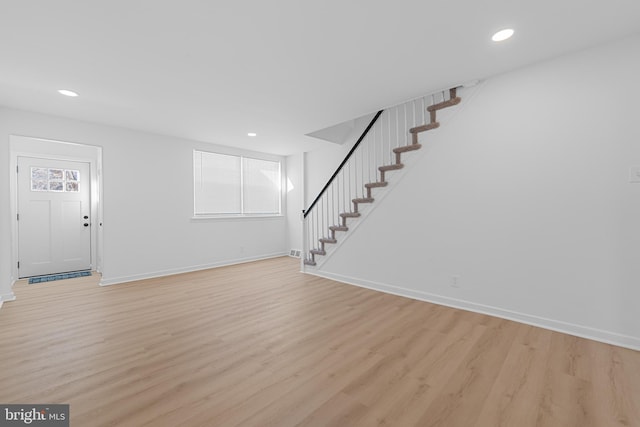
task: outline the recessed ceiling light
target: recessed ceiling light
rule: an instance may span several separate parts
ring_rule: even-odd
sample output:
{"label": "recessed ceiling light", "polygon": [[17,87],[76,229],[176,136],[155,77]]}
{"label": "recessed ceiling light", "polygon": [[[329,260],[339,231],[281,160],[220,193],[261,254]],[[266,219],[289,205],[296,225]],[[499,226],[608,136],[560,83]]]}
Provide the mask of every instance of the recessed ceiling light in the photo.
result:
{"label": "recessed ceiling light", "polygon": [[253,137],[257,136],[257,133],[249,132],[247,135],[251,137]]}
{"label": "recessed ceiling light", "polygon": [[78,93],[74,92],[74,91],[62,89],[63,90],[58,90],[59,93],[66,96],[73,97],[77,97],[78,95]]}
{"label": "recessed ceiling light", "polygon": [[514,32],[514,30],[509,28],[510,29],[504,29],[497,32],[492,36],[492,40],[495,42],[500,42],[508,39],[513,36]]}

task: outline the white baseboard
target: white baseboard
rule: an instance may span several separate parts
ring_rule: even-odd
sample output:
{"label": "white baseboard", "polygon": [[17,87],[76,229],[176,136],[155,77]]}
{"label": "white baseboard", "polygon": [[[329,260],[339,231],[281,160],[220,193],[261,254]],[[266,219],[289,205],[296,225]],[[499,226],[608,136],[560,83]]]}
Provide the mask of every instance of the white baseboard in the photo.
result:
{"label": "white baseboard", "polygon": [[[11,292],[4,294],[0,294],[0,309],[1,309],[4,302],[7,302],[16,300],[16,298],[15,294],[11,291]],[[9,289],[12,289],[15,284],[16,280],[15,280],[12,275],[9,280],[11,284]]]}
{"label": "white baseboard", "polygon": [[135,281],[147,279],[167,276],[209,269],[250,262],[284,256],[288,256],[288,252],[279,252],[281,253],[268,254],[254,257],[250,257],[224,261],[213,263],[166,270],[138,274],[134,275],[109,278],[105,278],[103,272],[103,276],[100,282],[100,286],[107,286]]}
{"label": "white baseboard", "polygon": [[0,295],[0,307],[3,302],[5,302],[14,301],[16,298],[14,293],[12,292],[9,293]]}
{"label": "white baseboard", "polygon": [[635,337],[599,329],[518,312],[439,295],[376,282],[354,278],[332,273],[313,271],[307,268],[306,273],[352,285],[413,299],[502,318],[575,336],[640,351],[640,337]]}

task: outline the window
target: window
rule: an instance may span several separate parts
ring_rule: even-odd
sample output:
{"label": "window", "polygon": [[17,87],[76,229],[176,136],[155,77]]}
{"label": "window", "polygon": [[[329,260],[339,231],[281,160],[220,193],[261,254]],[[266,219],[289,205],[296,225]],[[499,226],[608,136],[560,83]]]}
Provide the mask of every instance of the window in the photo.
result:
{"label": "window", "polygon": [[79,170],[70,170],[47,168],[31,167],[31,191],[48,192],[79,192]]}
{"label": "window", "polygon": [[244,216],[267,215],[281,215],[281,162],[199,151],[194,151],[194,207],[196,216]]}

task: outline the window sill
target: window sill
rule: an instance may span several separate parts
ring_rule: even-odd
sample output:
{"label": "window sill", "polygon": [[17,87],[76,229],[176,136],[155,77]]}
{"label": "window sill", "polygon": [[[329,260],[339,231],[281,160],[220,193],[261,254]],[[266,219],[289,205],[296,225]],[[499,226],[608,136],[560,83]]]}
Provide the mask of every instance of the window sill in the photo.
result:
{"label": "window sill", "polygon": [[242,221],[249,220],[270,220],[284,218],[284,215],[280,214],[265,214],[263,215],[202,215],[194,216],[190,219],[193,221],[208,221],[225,220],[223,221],[236,220]]}

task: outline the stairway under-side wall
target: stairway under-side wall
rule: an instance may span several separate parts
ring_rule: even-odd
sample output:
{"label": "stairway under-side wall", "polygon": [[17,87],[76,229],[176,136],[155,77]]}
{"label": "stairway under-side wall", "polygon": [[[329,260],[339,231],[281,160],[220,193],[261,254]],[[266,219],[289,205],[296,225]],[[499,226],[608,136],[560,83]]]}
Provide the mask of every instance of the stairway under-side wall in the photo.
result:
{"label": "stairway under-side wall", "polygon": [[349,222],[362,216],[362,207],[375,203],[375,190],[389,186],[388,174],[404,168],[402,157],[422,148],[418,136],[422,133],[436,129],[441,125],[437,120],[437,111],[454,106],[461,102],[461,98],[457,96],[457,87],[445,91],[415,99],[400,105],[378,112],[317,197],[308,209],[304,211],[304,250],[303,263],[307,266],[317,266],[317,256],[326,256],[328,252],[328,245],[338,245],[342,233],[349,232]]}

